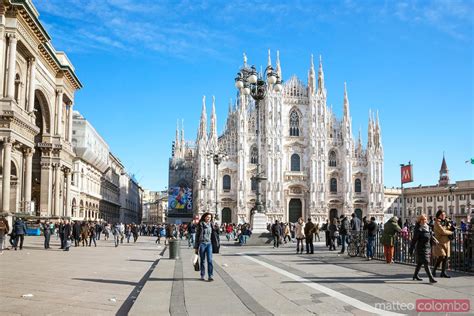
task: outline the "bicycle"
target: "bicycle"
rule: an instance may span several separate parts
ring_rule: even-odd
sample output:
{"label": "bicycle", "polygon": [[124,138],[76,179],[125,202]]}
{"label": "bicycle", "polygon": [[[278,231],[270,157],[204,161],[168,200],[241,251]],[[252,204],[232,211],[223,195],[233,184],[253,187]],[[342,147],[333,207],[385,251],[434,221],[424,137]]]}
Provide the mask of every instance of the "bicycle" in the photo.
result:
{"label": "bicycle", "polygon": [[348,255],[351,257],[355,257],[359,255],[360,254],[365,257],[366,255],[366,243],[365,239],[361,238],[362,236],[359,234],[355,235],[350,235],[350,241],[349,239],[347,250],[348,248]]}

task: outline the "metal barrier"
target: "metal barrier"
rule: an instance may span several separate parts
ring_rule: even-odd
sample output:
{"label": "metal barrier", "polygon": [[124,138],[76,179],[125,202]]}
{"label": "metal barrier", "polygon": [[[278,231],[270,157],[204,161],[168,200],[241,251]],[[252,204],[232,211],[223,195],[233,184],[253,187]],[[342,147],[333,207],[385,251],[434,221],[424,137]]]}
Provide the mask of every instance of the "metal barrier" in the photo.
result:
{"label": "metal barrier", "polygon": [[[449,261],[449,269],[455,271],[470,272],[474,272],[473,248],[474,248],[474,230],[463,232],[459,229],[456,229],[450,244],[451,249],[451,253]],[[393,261],[397,263],[415,265],[415,256],[409,254],[409,250],[412,238],[414,232],[410,231],[406,234],[396,234],[394,238],[394,256]],[[349,232],[348,249],[359,248],[359,251],[351,251],[350,255],[356,254],[360,257],[366,257],[367,235],[367,231]],[[383,245],[380,241],[383,231],[383,227],[377,231],[374,242],[374,260],[385,260]],[[430,257],[430,264],[433,265],[434,256]]]}

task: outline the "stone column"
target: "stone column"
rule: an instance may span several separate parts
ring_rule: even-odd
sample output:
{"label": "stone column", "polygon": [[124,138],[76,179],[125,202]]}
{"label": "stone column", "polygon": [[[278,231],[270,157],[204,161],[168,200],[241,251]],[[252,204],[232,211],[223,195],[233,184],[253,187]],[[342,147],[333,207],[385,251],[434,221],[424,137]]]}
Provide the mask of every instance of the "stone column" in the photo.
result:
{"label": "stone column", "polygon": [[57,163],[54,170],[55,182],[54,189],[55,187],[54,194],[54,215],[58,216],[62,215],[60,211],[60,197],[61,183],[60,185],[61,175],[60,165],[61,164]]}
{"label": "stone column", "polygon": [[73,114],[73,104],[71,101],[69,104],[68,121],[68,136],[67,140],[70,142],[72,142],[72,132]]}
{"label": "stone column", "polygon": [[72,215],[71,210],[71,187],[71,170],[69,169],[67,169],[66,174],[66,210],[65,215],[69,217]]}
{"label": "stone column", "polygon": [[5,212],[10,212],[10,189],[11,167],[11,163],[12,143],[11,139],[5,137],[3,145],[3,166],[2,199],[3,204],[1,209]]}
{"label": "stone column", "polygon": [[36,67],[36,63],[35,58],[30,58],[30,68],[31,68],[29,85],[28,104],[28,105],[27,109],[28,113],[32,113],[34,109],[34,105],[35,85]]}
{"label": "stone column", "polygon": [[63,90],[61,89],[57,89],[57,101],[56,99],[57,104],[56,108],[57,114],[56,131],[56,135],[60,136],[64,136],[62,134],[62,119],[63,99]]}
{"label": "stone column", "polygon": [[25,166],[24,187],[24,200],[26,204],[29,204],[31,201],[32,178],[32,159],[34,151],[34,150],[35,149],[27,148],[24,153],[25,161]]}
{"label": "stone column", "polygon": [[15,34],[11,33],[7,35],[9,39],[8,62],[8,74],[7,97],[13,99],[14,97],[15,85],[15,81],[16,55],[17,39]]}

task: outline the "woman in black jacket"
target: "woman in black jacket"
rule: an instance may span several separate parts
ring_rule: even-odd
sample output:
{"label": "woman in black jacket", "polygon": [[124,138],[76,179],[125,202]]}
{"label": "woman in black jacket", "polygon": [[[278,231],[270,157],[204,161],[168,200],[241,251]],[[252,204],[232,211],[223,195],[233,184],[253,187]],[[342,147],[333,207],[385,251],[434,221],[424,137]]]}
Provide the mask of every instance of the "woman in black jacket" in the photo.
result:
{"label": "woman in black jacket", "polygon": [[200,258],[200,270],[201,280],[204,280],[205,272],[205,267],[204,262],[207,258],[208,276],[208,281],[211,282],[213,281],[213,265],[212,261],[213,253],[213,238],[215,243],[216,237],[212,222],[212,214],[207,212],[202,215],[200,220],[196,228],[196,239],[194,247],[196,254],[199,254]]}
{"label": "woman in black jacket", "polygon": [[429,278],[429,283],[436,283],[429,268],[429,262],[431,251],[431,241],[437,242],[430,231],[427,222],[427,216],[423,214],[418,217],[416,225],[414,229],[413,237],[409,251],[411,255],[416,250],[415,256],[416,260],[416,266],[415,271],[413,276],[413,280],[422,281],[418,274],[420,270],[422,265],[423,265],[426,272]]}

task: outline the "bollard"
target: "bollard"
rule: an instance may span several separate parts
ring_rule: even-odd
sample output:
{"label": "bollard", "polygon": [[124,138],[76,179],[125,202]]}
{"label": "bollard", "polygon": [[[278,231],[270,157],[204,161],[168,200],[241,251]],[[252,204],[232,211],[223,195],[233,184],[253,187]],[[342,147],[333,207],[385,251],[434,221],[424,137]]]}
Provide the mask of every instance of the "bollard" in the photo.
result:
{"label": "bollard", "polygon": [[180,257],[180,241],[177,239],[170,239],[169,242],[169,259],[179,259]]}

